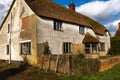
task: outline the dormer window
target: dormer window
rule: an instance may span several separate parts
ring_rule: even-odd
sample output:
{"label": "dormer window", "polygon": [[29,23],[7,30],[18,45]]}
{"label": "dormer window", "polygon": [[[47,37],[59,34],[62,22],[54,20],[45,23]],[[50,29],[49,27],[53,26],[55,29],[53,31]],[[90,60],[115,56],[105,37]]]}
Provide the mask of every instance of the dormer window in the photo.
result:
{"label": "dormer window", "polygon": [[79,32],[80,34],[84,34],[84,26],[80,25],[79,28]]}
{"label": "dormer window", "polygon": [[54,20],[54,30],[62,30],[62,21],[58,20]]}

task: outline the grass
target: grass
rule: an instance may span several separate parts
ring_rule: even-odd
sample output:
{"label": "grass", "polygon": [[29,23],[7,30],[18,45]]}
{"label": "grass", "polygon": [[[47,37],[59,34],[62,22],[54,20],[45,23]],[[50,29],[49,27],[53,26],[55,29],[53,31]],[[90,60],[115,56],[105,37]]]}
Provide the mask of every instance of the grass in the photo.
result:
{"label": "grass", "polygon": [[15,63],[9,64],[3,63],[1,64],[0,65],[0,80],[8,80],[10,78],[12,79],[17,78],[17,80],[120,80],[120,64],[111,69],[110,69],[106,71],[93,74],[87,75],[59,75],[51,71],[47,72],[38,68],[38,67],[27,66],[23,65],[22,66],[19,64],[13,64]]}
{"label": "grass", "polygon": [[103,72],[95,73],[97,74],[92,74],[88,76],[82,75],[84,76],[79,75],[69,76],[65,76],[64,80],[120,80],[120,64],[118,65],[113,68]]}

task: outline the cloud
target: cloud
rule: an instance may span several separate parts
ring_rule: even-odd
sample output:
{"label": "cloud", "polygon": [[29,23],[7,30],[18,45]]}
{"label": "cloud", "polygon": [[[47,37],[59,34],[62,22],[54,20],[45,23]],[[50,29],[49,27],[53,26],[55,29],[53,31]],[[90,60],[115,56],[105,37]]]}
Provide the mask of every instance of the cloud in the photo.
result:
{"label": "cloud", "polygon": [[118,23],[120,22],[120,18],[119,20],[116,20],[111,23],[106,24],[105,26],[108,26],[108,28],[111,33],[111,35],[114,35],[118,28]]}
{"label": "cloud", "polygon": [[7,13],[12,2],[12,0],[0,0],[0,26],[2,22]]}
{"label": "cloud", "polygon": [[[94,19],[102,24],[107,25],[107,29],[108,28],[111,32],[111,30],[110,26],[113,26],[111,27],[115,29],[112,30],[116,30],[116,26],[118,24],[117,22],[119,21],[120,17],[120,3],[119,5],[120,1],[120,0],[115,0],[101,1],[95,0],[97,1],[91,1],[93,2],[86,3],[82,5],[77,7],[76,10],[76,11],[88,16]],[[114,32],[116,31],[112,31],[112,35],[113,33]],[[113,25],[115,22],[116,25]],[[108,25],[106,24],[110,24]]]}

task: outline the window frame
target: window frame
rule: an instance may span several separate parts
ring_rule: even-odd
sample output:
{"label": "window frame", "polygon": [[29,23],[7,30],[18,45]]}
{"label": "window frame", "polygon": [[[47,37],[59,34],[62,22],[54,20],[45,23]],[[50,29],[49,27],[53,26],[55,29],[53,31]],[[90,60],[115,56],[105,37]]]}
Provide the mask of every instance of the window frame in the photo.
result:
{"label": "window frame", "polygon": [[54,27],[53,25],[54,29],[54,30],[61,31],[62,31],[62,21],[54,19]]}
{"label": "window frame", "polygon": [[70,42],[63,42],[63,53],[67,54],[68,53],[72,53],[72,43]]}
{"label": "window frame", "polygon": [[79,25],[79,34],[84,34],[85,32],[85,27],[81,25]]}
{"label": "window frame", "polygon": [[[31,55],[31,42],[21,42],[20,45],[20,54],[23,55]],[[23,51],[23,49],[25,49],[26,47],[26,52]]]}

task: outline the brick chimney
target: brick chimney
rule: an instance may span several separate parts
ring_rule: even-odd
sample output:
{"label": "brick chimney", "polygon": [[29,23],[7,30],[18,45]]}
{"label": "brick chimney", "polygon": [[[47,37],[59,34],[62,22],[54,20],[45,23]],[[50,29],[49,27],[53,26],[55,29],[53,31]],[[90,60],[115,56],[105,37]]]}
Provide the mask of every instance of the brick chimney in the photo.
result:
{"label": "brick chimney", "polygon": [[69,6],[69,9],[73,11],[75,11],[75,4],[71,3]]}

